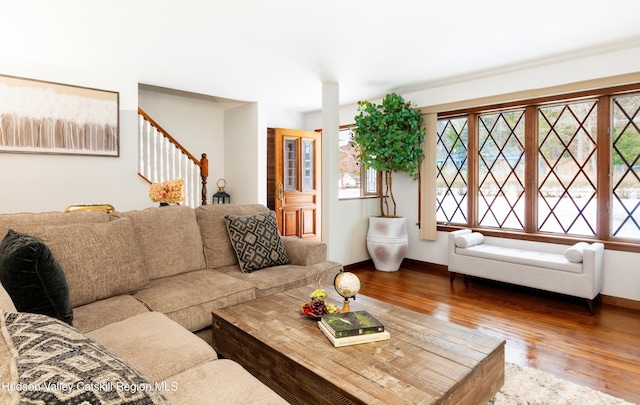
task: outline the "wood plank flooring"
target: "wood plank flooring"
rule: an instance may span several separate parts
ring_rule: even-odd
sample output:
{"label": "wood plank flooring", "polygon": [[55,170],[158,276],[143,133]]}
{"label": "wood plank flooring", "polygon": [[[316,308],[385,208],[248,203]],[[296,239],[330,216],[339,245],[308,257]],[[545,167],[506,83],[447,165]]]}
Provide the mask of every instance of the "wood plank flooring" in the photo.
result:
{"label": "wood plank flooring", "polygon": [[351,270],[362,280],[360,293],[409,309],[481,331],[506,340],[506,361],[543,370],[561,378],[640,404],[640,311],[604,304],[597,306],[595,316],[589,315],[585,301],[525,288],[469,277],[466,283],[461,275],[457,276],[453,284],[449,284],[449,273],[440,269],[418,268],[412,265],[395,272],[381,272],[370,267]]}

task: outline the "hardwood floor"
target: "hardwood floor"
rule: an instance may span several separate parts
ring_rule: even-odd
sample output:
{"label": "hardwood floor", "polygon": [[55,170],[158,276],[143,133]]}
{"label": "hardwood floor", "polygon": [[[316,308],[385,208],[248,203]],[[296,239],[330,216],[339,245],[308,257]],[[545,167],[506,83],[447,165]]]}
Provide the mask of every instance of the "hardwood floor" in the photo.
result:
{"label": "hardwood floor", "polygon": [[351,270],[360,278],[362,284],[360,293],[397,305],[506,339],[506,361],[543,370],[561,378],[640,404],[640,311],[603,304],[596,308],[596,315],[590,316],[585,301],[530,289],[469,277],[466,284],[460,274],[451,285],[448,272],[442,270],[403,268],[396,272],[380,272],[371,267]]}

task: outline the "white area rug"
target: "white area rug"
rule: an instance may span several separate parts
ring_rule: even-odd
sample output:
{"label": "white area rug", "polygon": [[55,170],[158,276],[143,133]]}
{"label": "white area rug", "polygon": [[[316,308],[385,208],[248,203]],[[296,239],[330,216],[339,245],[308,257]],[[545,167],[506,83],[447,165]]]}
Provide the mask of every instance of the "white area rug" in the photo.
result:
{"label": "white area rug", "polygon": [[505,385],[488,404],[497,405],[515,404],[532,405],[631,405],[633,404],[606,394],[556,377],[550,374],[534,368],[524,367],[509,363],[505,363]]}

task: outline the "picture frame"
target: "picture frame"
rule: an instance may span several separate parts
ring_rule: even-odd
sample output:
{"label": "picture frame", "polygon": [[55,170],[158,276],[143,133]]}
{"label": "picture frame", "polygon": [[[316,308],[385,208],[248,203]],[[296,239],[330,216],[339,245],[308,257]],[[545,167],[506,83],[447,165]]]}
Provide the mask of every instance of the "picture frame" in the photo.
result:
{"label": "picture frame", "polygon": [[119,157],[119,93],[117,92],[5,75],[0,75],[0,152],[9,153],[24,153],[101,156]]}

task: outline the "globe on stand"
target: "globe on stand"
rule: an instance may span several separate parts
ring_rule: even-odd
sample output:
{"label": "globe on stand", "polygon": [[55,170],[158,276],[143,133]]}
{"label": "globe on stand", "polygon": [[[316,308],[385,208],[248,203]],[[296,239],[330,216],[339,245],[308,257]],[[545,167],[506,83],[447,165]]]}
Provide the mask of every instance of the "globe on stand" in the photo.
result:
{"label": "globe on stand", "polygon": [[343,307],[339,312],[350,312],[349,299],[352,298],[355,300],[355,297],[359,291],[361,285],[359,278],[355,274],[341,270],[336,276],[334,280],[334,285],[335,289],[344,299]]}

